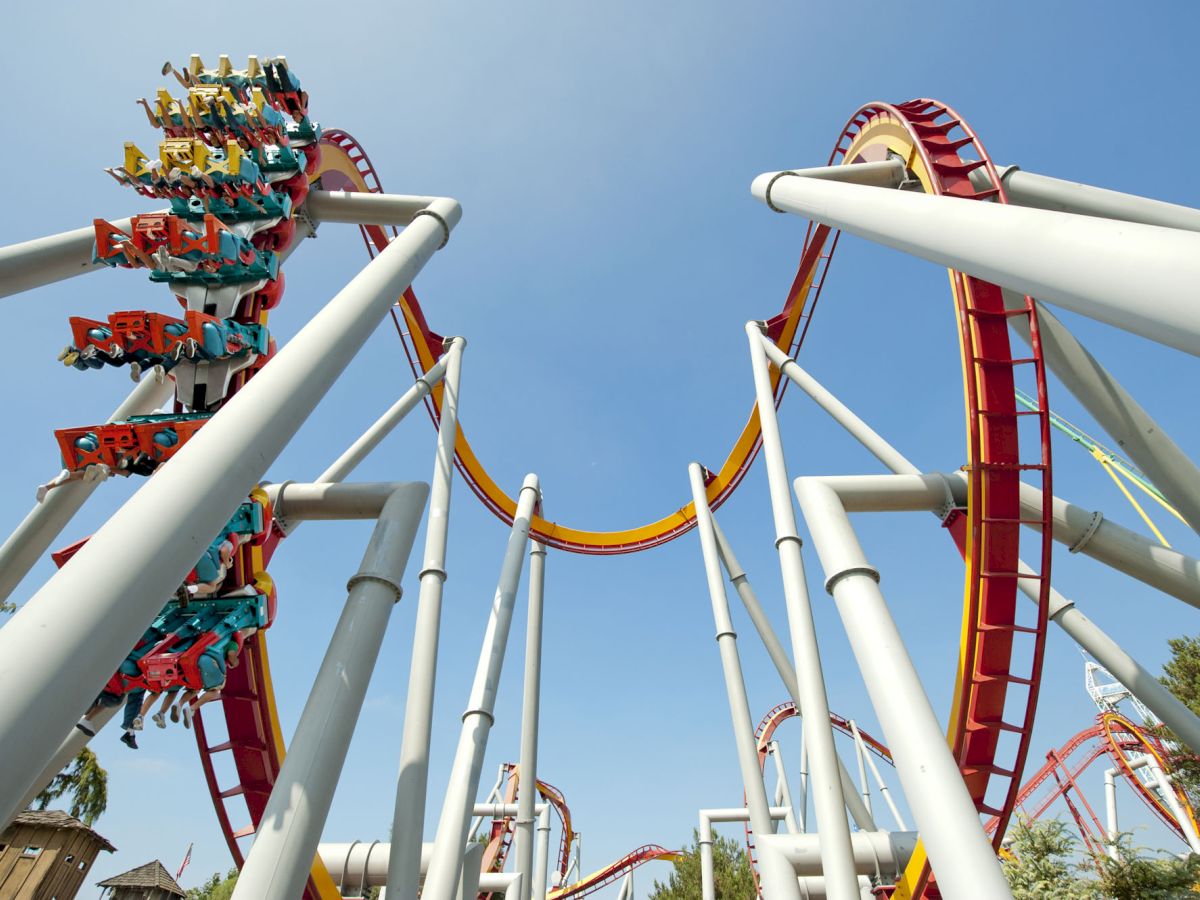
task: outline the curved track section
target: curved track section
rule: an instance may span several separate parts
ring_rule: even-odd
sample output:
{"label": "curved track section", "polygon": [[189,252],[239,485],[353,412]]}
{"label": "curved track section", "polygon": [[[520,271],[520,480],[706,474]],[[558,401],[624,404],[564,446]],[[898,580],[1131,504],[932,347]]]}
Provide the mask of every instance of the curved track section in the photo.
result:
{"label": "curved track section", "polygon": [[[1045,631],[1050,555],[1049,506],[1043,509],[1040,566],[1036,576],[1019,576],[1017,565],[1020,525],[1018,484],[1022,471],[1040,474],[1044,496],[1051,497],[1049,441],[1045,380],[1032,301],[1016,314],[1005,310],[998,287],[953,271],[950,275],[959,327],[967,411],[970,500],[967,511],[953,514],[945,523],[967,562],[961,648],[948,736],[978,809],[1005,821],[1012,811],[1027,750],[1039,683]],[[829,162],[848,164],[896,155],[905,160],[912,179],[927,192],[983,201],[1006,202],[1002,188],[976,192],[968,174],[981,167],[998,186],[994,168],[975,135],[951,109],[928,99],[897,105],[871,103],[858,111],[842,132]],[[260,633],[223,702],[229,738],[209,745],[201,729],[197,736],[220,822],[236,861],[242,858],[236,841],[253,833],[284,752],[271,686],[265,641]],[[590,532],[535,517],[532,534],[547,545],[574,552],[605,555],[645,550],[676,538],[694,527],[694,510],[690,503],[653,523],[617,532]],[[793,354],[803,340],[837,241],[837,233],[824,226],[810,226],[796,277],[781,312],[768,320],[768,335],[781,348]],[[316,176],[324,188],[380,192],[380,181],[365,152],[348,134],[331,129],[322,137],[322,161]],[[429,369],[441,351],[443,337],[431,329],[411,289],[399,298],[394,317],[417,375]],[[725,461],[708,479],[708,499],[714,509],[727,499],[746,474],[761,444],[757,411],[753,411]],[[488,475],[460,427],[456,462],[466,481],[485,504],[507,522],[516,506]],[[1022,457],[1017,438],[1019,416],[1014,393],[1014,370],[1029,365],[1036,383],[1038,444],[1030,458]],[[1034,579],[1041,597],[1035,622],[1019,625],[1016,614],[1017,577]],[[1035,348],[1029,358],[1013,358],[1006,323],[1015,314],[1029,318]],[[930,876],[920,851],[896,896],[919,896]],[[214,774],[212,756],[230,751],[237,771],[237,784],[222,790]],[[336,897],[332,881],[317,863],[307,897]],[[371,252],[387,245],[389,229],[365,225],[363,232]],[[250,824],[237,828],[226,803],[244,796]],[[1011,672],[1014,644],[1032,661],[1024,672]],[[1014,734],[1016,743],[999,759],[1000,734]],[[440,415],[441,386],[429,396],[434,420]],[[776,402],[781,401],[784,384],[774,372]]]}
{"label": "curved track section", "polygon": [[[967,562],[959,665],[947,735],[979,812],[1006,820],[1015,801],[1031,733],[1044,652],[1051,553],[1049,502],[1034,523],[1042,528],[1035,574],[1018,572],[1021,521],[1019,487],[1023,472],[1040,478],[1044,498],[1052,496],[1048,407],[1045,376],[1034,304],[1026,297],[1024,310],[1008,311],[997,286],[955,271],[949,272],[958,325],[967,415],[969,502],[965,516],[955,512],[945,523]],[[926,98],[895,105],[874,102],[860,109],[841,132],[829,164],[852,164],[896,157],[905,161],[912,184],[929,193],[982,202],[1008,202],[993,165],[975,132],[951,108]],[[792,354],[803,342],[838,236],[825,226],[810,226],[796,278],[782,311],[768,321],[770,338]],[[545,544],[569,551],[596,554],[632,552],[665,543],[694,527],[694,510],[689,504],[652,524],[617,532],[589,532],[535,518],[533,531]],[[714,510],[733,492],[752,463],[762,439],[755,410],[719,471],[708,478],[708,499]],[[419,376],[435,362],[442,344],[410,291],[400,302],[413,369]],[[501,518],[510,523],[515,504],[490,478],[460,429],[458,466],[478,497]],[[931,875],[922,848],[898,890],[901,898],[921,896]],[[1009,341],[1008,319],[1025,316],[1034,340],[1030,357],[1014,357]],[[1034,582],[1040,600],[1033,621],[1018,621],[1016,594],[1019,577]],[[1018,410],[1015,397],[1017,371],[1028,371],[1039,403],[1035,411]],[[1018,425],[1026,415],[1034,419],[1034,447],[1021,449]],[[971,184],[970,173],[981,168],[996,187],[980,191]],[[1023,671],[1011,671],[1015,649],[1029,662]],[[781,400],[783,386],[774,372],[776,403]],[[1001,752],[1001,734],[1013,737]],[[436,421],[440,394],[432,399]]]}
{"label": "curved track section", "polygon": [[[565,878],[570,865],[570,854],[573,837],[571,814],[561,790],[539,779],[537,783],[538,794],[556,810],[561,830],[557,869],[560,880]],[[503,872],[515,831],[516,817],[498,817],[493,819],[481,865],[482,872]],[[504,763],[507,779],[503,803],[516,804],[519,781],[519,765],[512,763]],[[480,893],[480,900],[493,897],[493,893]]]}
{"label": "curved track section", "polygon": [[655,844],[648,844],[640,847],[621,858],[570,885],[549,891],[546,900],[564,900],[571,897],[580,898],[612,884],[628,872],[648,862],[657,860],[672,861],[682,858],[683,854],[679,851],[667,849]]}
{"label": "curved track section", "polygon": [[[759,723],[755,732],[760,771],[765,771],[769,745],[773,739],[776,731],[786,720],[799,716],[793,701],[785,701],[770,710]],[[890,750],[881,742],[859,727],[859,733],[866,748],[889,765],[895,766]],[[757,859],[752,830],[748,821],[744,825],[746,848],[757,893],[761,896]],[[849,737],[854,737],[848,720],[831,712],[830,717],[831,724],[835,730]]]}
{"label": "curved track section", "polygon": [[[1065,802],[1079,830],[1085,845],[1093,855],[1103,855],[1105,828],[1077,784],[1080,776],[1099,760],[1110,760],[1141,800],[1161,822],[1186,843],[1183,830],[1162,800],[1136,775],[1130,764],[1130,754],[1149,754],[1165,771],[1164,748],[1160,740],[1118,713],[1106,713],[1097,717],[1096,724],[1076,734],[1061,747],[1046,754],[1047,762],[1023,784],[1017,796],[1016,806],[1029,820],[1038,820],[1059,798]],[[1197,814],[1184,792],[1176,788],[1177,798],[1196,828]],[[999,821],[994,818],[985,825],[989,835],[998,833]]]}

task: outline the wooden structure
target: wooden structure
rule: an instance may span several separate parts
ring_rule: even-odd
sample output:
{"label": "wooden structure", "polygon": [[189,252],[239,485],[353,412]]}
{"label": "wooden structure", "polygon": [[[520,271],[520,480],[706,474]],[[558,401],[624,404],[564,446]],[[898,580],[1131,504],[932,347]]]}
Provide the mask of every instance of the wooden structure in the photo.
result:
{"label": "wooden structure", "polygon": [[177,897],[185,897],[186,893],[170,875],[160,861],[156,860],[101,882],[97,885],[105,889],[101,896],[108,900],[172,900]]}
{"label": "wooden structure", "polygon": [[8,828],[0,834],[0,900],[73,900],[100,850],[113,852],[116,848],[103,837],[77,819],[61,811],[30,811],[19,814]]}

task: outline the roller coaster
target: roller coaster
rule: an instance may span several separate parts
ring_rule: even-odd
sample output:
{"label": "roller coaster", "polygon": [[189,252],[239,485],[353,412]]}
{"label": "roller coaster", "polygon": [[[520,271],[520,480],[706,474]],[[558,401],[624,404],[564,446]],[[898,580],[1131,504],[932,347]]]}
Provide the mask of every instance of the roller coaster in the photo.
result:
{"label": "roller coaster", "polygon": [[[1023,786],[1050,622],[1059,625],[1194,752],[1200,752],[1200,720],[1050,585],[1054,541],[1194,606],[1200,606],[1200,563],[1053,495],[1048,377],[1057,378],[1131,460],[1130,467],[1186,523],[1200,522],[1200,470],[1048,308],[1056,305],[1195,355],[1200,352],[1200,318],[1191,295],[1200,264],[1200,211],[997,166],[962,115],[934,99],[862,105],[839,131],[824,166],[760,174],[750,189],[771,211],[809,219],[796,276],[779,313],[746,324],[755,402],[725,461],[715,470],[690,466],[691,499],[651,523],[603,532],[547,519],[536,475],[507,493],[473,451],[457,412],[465,339],[437,332],[410,287],[416,274],[451,238],[462,212],[452,198],[387,194],[366,152],[351,135],[310,119],[308,94],[284,57],[208,67],[198,56],[173,73],[182,92],[140,101],[161,142],[151,154],[128,142],[113,179],[168,208],[0,249],[0,295],[104,269],[143,269],[174,296],[178,311],[118,310],[102,320],[72,317],[60,362],[83,371],[128,367],[135,389],[107,421],[56,430],[63,471],[38,490],[37,504],[0,549],[0,600],[8,597],[107,477],[146,477],[144,485],[95,533],[52,553],[60,568],[0,631],[0,757],[6,761],[0,815],[11,818],[126,703],[127,712],[157,696],[182,692],[221,831],[241,873],[235,898],[338,898],[350,883],[386,885],[390,900],[503,894],[511,900],[558,900],[602,889],[646,862],[679,854],[653,843],[570,883],[572,826],[562,794],[536,777],[542,610],[547,551],[605,556],[646,551],[697,531],[745,794],[735,813],[703,821],[743,821],[760,894],[769,897],[1009,897],[997,856],[1011,815],[1031,797]],[[962,362],[967,456],[960,471],[923,472],[797,364],[843,231],[948,267]],[[423,836],[450,492],[455,472],[510,531],[434,841]],[[959,659],[949,711],[936,716],[847,514],[932,511],[965,561]],[[392,838],[386,847],[320,844],[323,827],[387,621],[428,505]],[[289,749],[280,727],[266,639],[279,611],[269,563],[297,526],[327,519],[374,519],[376,526]],[[311,483],[264,482],[267,470],[371,334],[389,315],[416,381],[392,408]],[[277,347],[267,319],[284,298],[284,262],[319,226],[357,224],[370,263],[287,343]],[[768,480],[792,651],[785,650],[715,516],[762,454]],[[878,741],[829,710],[795,504],[799,507],[883,732]],[[789,384],[802,391],[878,458],[890,474],[790,478],[777,416]],[[525,554],[529,554],[529,603],[520,757],[482,805],[475,802]],[[423,402],[438,434],[431,482],[355,483],[346,478],[387,433]],[[793,714],[802,719],[812,821],[794,822],[766,794],[764,772],[774,727]],[[732,584],[791,697],[754,731],[724,579]],[[1110,712],[1034,779],[1065,778],[1058,796],[1072,801],[1066,756],[1091,740],[1125,769],[1162,770],[1157,748],[1130,722]],[[887,794],[897,829],[881,830],[834,745],[835,732],[852,738],[864,786],[877,757],[894,765],[915,833]],[[1142,797],[1186,833],[1173,787],[1161,780]],[[548,885],[550,811],[561,834],[554,886]],[[492,819],[485,842],[471,841],[473,816]],[[217,778],[223,756],[237,776],[231,784]],[[154,533],[128,536],[153,513]]]}

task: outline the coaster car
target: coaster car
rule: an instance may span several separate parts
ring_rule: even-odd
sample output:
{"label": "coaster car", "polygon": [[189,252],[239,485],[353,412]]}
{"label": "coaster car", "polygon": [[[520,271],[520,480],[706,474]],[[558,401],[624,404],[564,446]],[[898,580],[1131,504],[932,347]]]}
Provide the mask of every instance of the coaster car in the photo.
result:
{"label": "coaster car", "polygon": [[151,281],[215,284],[231,284],[277,278],[279,261],[273,252],[256,248],[251,240],[236,233],[209,212],[199,223],[167,213],[155,213],[133,217],[130,233],[126,232],[103,220],[94,220],[95,234],[94,261],[112,266],[151,268]]}
{"label": "coaster car", "polygon": [[117,475],[148,475],[177,452],[213,414],[205,412],[197,413],[135,416],[123,421],[106,424],[55,430],[55,436],[62,454],[64,468],[73,472],[80,471],[91,465],[104,465]]}
{"label": "coaster car", "polygon": [[286,128],[288,120],[276,107],[267,101],[261,88],[252,88],[249,93],[216,83],[191,85],[185,99],[177,100],[163,88],[158,91],[153,106],[144,98],[139,101],[152,125],[163,129],[169,138],[189,136],[213,138],[218,144],[235,139],[245,150],[271,143],[287,143]]}
{"label": "coaster car", "polygon": [[246,325],[231,319],[222,319],[195,311],[186,311],[184,320],[142,310],[113,313],[106,322],[77,317],[70,318],[73,341],[58,357],[64,364],[82,370],[108,365],[119,366],[126,364],[137,367],[136,374],[158,365],[167,372],[184,359],[210,361],[268,352],[269,335],[265,326],[254,324]]}

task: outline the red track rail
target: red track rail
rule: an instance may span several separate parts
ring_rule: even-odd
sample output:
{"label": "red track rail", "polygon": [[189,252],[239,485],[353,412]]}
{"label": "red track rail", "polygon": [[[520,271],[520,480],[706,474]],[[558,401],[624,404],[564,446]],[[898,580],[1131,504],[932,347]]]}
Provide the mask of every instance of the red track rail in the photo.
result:
{"label": "red track rail", "polygon": [[[1004,820],[1011,814],[1027,752],[1039,685],[1044,644],[1050,556],[1049,505],[1043,509],[1040,566],[1035,576],[1041,600],[1034,624],[1017,624],[1016,593],[1020,516],[1018,488],[1021,471],[1040,473],[1045,497],[1051,497],[1048,408],[1035,311],[1031,301],[1017,314],[1005,310],[998,287],[958,273],[952,273],[962,341],[968,414],[970,505],[966,516],[954,515],[946,524],[968,563],[962,654],[949,738],[977,807]],[[237,839],[254,831],[280,762],[282,742],[277,733],[264,643],[258,635],[230,682],[224,707],[230,740],[210,747],[201,729],[197,731],[206,775],[231,852],[238,859]],[[841,132],[830,163],[849,161],[858,141],[881,122],[898,124],[910,137],[909,167],[921,166],[933,193],[1006,203],[1002,188],[980,192],[971,187],[969,172],[982,167],[998,186],[995,170],[976,136],[952,110],[929,99],[897,105],[874,103],[860,109]],[[810,226],[798,273],[782,312],[768,321],[769,334],[779,341],[785,326],[796,327],[786,346],[794,353],[806,335],[837,240],[837,233],[824,226]],[[1031,366],[1037,385],[1040,448],[1035,462],[1024,462],[1019,452],[1013,374],[1017,366]],[[693,517],[650,539],[598,550],[534,530],[545,544],[575,552],[625,553],[655,547],[691,530]],[[345,132],[330,130],[321,141],[343,152],[368,190],[381,191],[379,178],[362,148]],[[1006,326],[1013,314],[1027,317],[1034,339],[1031,357],[1013,358]],[[442,339],[430,329],[411,289],[402,298],[410,315],[405,323],[429,346]],[[221,791],[213,773],[212,754],[231,751],[239,783]],[[757,436],[726,487],[709,500],[714,509],[732,494],[751,465],[760,445]],[[491,499],[463,463],[460,448],[457,466],[476,495],[505,522],[509,514]],[[1014,642],[1030,643],[1032,663],[1028,672],[1010,672]],[[226,802],[244,796],[251,825],[234,830]],[[325,188],[360,189],[350,175],[326,169],[322,173]],[[393,231],[366,225],[363,235],[372,254],[387,243]],[[412,338],[393,310],[393,317],[415,371],[421,372]],[[996,761],[1000,734],[1017,734],[1017,746],[1005,761]],[[907,882],[910,897],[922,894],[928,872]],[[1023,693],[1015,713],[1005,710],[1013,686]],[[1003,784],[999,801],[987,797],[992,782]],[[778,379],[774,393],[779,404],[787,379]],[[429,407],[435,423],[439,415],[435,397]]]}
{"label": "red track rail", "polygon": [[[755,731],[760,771],[765,771],[768,747],[778,727],[786,720],[798,715],[794,703],[786,700],[770,710],[762,719]],[[761,896],[761,891],[752,829],[748,821],[744,823],[745,841],[748,855],[757,893]],[[882,743],[860,728],[859,733],[866,748],[890,765],[894,765],[889,749]],[[831,712],[830,719],[833,728],[848,736],[853,736],[849,721]]]}
{"label": "red track rail", "polygon": [[[1161,757],[1165,755],[1162,741],[1119,714],[1106,713],[1098,716],[1095,724],[1073,736],[1061,748],[1047,752],[1047,762],[1020,787],[1015,805],[1027,819],[1035,821],[1043,816],[1058,799],[1063,799],[1076,822],[1085,844],[1092,854],[1104,854],[1104,829],[1077,783],[1083,773],[1099,760],[1111,760],[1139,797],[1158,819],[1182,840],[1187,841],[1179,824],[1154,794],[1147,789],[1129,766],[1124,753],[1132,751],[1149,752]],[[989,834],[1003,836],[998,818],[992,818],[985,826]],[[1089,827],[1072,798],[1072,792],[1088,813],[1093,824]],[[1179,790],[1178,795],[1186,811],[1192,809],[1185,794]],[[1055,783],[1048,792],[1041,792],[1051,779]]]}
{"label": "red track rail", "polygon": [[660,859],[669,860],[677,859],[682,855],[680,851],[667,849],[655,844],[646,844],[627,854],[622,858],[570,885],[549,891],[547,895],[548,900],[566,900],[566,898],[582,898],[613,883],[627,872],[647,862]]}

